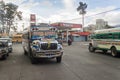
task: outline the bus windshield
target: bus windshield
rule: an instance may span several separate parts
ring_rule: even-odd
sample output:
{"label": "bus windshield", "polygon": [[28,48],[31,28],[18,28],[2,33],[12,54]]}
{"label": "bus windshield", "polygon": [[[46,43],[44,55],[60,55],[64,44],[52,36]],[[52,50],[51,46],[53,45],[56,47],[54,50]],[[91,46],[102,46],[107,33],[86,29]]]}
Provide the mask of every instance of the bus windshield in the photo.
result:
{"label": "bus windshield", "polygon": [[44,39],[42,38],[49,39],[55,39],[56,37],[56,36],[55,32],[51,31],[41,31],[39,32],[32,32],[32,34],[31,38],[34,39]]}

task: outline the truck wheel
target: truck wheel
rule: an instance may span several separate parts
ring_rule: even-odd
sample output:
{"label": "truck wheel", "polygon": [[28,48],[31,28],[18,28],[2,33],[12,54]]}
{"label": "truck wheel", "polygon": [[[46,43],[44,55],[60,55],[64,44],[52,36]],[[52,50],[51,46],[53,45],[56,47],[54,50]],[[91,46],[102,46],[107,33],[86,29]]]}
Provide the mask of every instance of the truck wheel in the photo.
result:
{"label": "truck wheel", "polygon": [[61,63],[62,57],[61,56],[59,57],[56,58],[57,63]]}
{"label": "truck wheel", "polygon": [[89,45],[89,52],[95,52],[95,48],[91,45]]}
{"label": "truck wheel", "polygon": [[27,55],[27,53],[24,49],[24,55]]}
{"label": "truck wheel", "polygon": [[9,56],[9,53],[7,53],[7,56]]}
{"label": "truck wheel", "polygon": [[12,53],[12,49],[11,51],[8,52],[11,53]]}
{"label": "truck wheel", "polygon": [[37,64],[37,59],[36,59],[32,57],[30,59],[32,64]]}
{"label": "truck wheel", "polygon": [[117,57],[118,55],[118,53],[115,47],[112,47],[111,50],[111,54],[113,57]]}
{"label": "truck wheel", "polygon": [[1,59],[4,60],[8,59],[7,58],[7,54],[4,54]]}
{"label": "truck wheel", "polygon": [[11,48],[10,53],[12,53],[13,49],[12,50]]}

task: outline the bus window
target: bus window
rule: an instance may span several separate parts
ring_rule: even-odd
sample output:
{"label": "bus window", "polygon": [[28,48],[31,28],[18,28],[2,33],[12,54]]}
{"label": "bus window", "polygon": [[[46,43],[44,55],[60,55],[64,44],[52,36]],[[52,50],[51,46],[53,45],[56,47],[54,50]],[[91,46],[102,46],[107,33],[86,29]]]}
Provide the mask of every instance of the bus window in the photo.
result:
{"label": "bus window", "polygon": [[22,42],[22,34],[20,35],[21,34],[17,35],[17,34],[12,37],[12,42]]}

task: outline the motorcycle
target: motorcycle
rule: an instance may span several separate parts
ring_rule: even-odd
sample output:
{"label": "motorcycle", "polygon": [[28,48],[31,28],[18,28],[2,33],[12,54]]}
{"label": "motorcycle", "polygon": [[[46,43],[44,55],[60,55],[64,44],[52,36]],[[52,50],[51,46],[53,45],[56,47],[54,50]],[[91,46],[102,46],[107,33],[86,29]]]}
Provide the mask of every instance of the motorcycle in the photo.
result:
{"label": "motorcycle", "polygon": [[72,45],[72,40],[69,39],[68,42],[68,46]]}

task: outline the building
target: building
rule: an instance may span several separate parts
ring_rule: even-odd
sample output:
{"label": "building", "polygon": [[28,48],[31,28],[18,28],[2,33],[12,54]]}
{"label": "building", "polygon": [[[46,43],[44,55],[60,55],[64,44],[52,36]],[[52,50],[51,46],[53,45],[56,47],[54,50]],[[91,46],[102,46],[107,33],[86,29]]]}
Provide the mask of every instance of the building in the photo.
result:
{"label": "building", "polygon": [[103,20],[104,19],[97,19],[96,22],[96,29],[98,30],[107,28],[106,27],[107,24],[108,26],[108,22]]}
{"label": "building", "polygon": [[93,33],[96,29],[96,25],[92,24],[91,24],[84,28],[84,31],[87,32]]}

